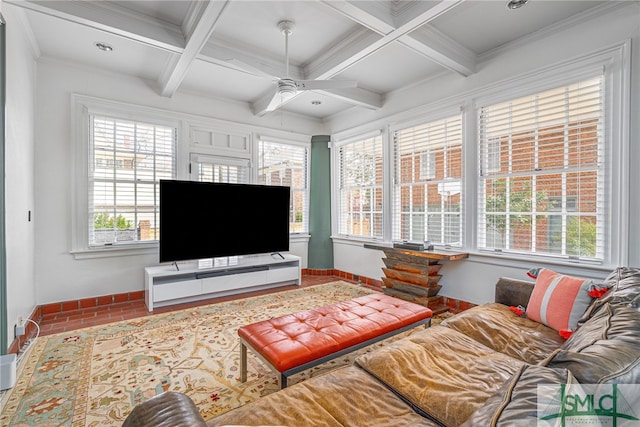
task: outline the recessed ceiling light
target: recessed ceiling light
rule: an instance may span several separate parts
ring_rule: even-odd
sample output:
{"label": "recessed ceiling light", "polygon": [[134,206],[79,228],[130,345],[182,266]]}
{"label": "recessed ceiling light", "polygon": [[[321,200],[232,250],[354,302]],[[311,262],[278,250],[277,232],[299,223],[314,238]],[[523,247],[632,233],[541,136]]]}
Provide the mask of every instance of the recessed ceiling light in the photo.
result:
{"label": "recessed ceiling light", "polygon": [[511,0],[507,3],[507,7],[512,10],[517,9],[523,6],[527,3],[528,0]]}
{"label": "recessed ceiling light", "polygon": [[313,105],[321,105],[322,102],[319,100],[312,100],[311,103]]}
{"label": "recessed ceiling light", "polygon": [[101,51],[109,52],[113,51],[113,47],[110,45],[106,43],[102,42],[96,42],[95,45],[98,49],[103,50]]}

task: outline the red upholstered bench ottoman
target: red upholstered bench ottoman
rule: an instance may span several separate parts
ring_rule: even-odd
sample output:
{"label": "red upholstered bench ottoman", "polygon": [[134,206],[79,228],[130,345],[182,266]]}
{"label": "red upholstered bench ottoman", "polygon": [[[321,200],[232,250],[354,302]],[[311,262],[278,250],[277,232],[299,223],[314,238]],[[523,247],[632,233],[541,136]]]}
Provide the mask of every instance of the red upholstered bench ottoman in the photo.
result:
{"label": "red upholstered bench ottoman", "polygon": [[241,381],[245,383],[247,374],[247,348],[251,349],[262,361],[279,374],[280,388],[286,387],[289,376],[376,342],[421,325],[429,326],[433,311],[426,307],[383,294],[372,294],[313,309],[266,320],[241,327],[238,331],[241,344]]}

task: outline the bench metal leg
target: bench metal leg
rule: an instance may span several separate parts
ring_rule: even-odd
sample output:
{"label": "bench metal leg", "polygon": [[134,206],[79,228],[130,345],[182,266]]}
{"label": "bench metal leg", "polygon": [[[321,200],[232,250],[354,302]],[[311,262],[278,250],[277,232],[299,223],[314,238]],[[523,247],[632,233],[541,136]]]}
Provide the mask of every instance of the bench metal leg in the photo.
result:
{"label": "bench metal leg", "polygon": [[240,380],[242,383],[246,382],[247,378],[247,348],[243,342],[241,342],[240,347]]}
{"label": "bench metal leg", "polygon": [[285,374],[281,373],[279,377],[279,388],[282,389],[286,388],[287,386],[287,377]]}

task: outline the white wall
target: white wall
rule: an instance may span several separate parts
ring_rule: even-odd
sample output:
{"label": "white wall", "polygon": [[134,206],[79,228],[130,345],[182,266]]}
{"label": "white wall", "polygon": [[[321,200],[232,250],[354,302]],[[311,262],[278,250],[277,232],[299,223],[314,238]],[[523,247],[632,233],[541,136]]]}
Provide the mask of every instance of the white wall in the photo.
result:
{"label": "white wall", "polygon": [[6,56],[7,71],[6,94],[6,176],[6,231],[7,297],[8,345],[14,338],[14,326],[19,316],[26,318],[31,314],[36,304],[36,296],[34,272],[34,220],[28,222],[28,212],[34,210],[34,105],[36,93],[36,64],[28,36],[25,32],[21,14],[13,8],[3,7],[2,11],[6,24],[7,51]]}
{"label": "white wall", "polygon": [[[227,102],[200,97],[196,95],[178,93],[172,98],[160,97],[154,89],[154,83],[135,78],[72,65],[56,60],[41,58],[38,64],[38,98],[37,103],[38,125],[36,131],[36,207],[37,211],[36,236],[36,265],[37,303],[41,304],[144,289],[144,267],[157,265],[158,255],[140,255],[107,258],[75,259],[69,252],[71,248],[72,206],[72,132],[70,128],[71,94],[74,93],[122,102],[211,118],[306,134],[323,133],[322,125],[318,122],[284,114],[256,118],[251,112],[247,104]],[[306,263],[306,245],[292,244],[292,253],[302,256]]]}
{"label": "white wall", "polygon": [[[559,33],[538,35],[509,49],[497,51],[479,64],[477,73],[469,77],[439,77],[418,86],[388,95],[382,111],[352,110],[333,117],[325,124],[295,116],[283,115],[256,118],[245,104],[203,98],[196,95],[178,93],[172,98],[162,98],[154,91],[154,83],[126,76],[115,75],[43,58],[38,61],[36,110],[38,125],[35,134],[35,262],[36,304],[143,289],[143,267],[157,264],[157,256],[137,256],[76,260],[69,253],[71,246],[71,194],[72,188],[70,94],[76,93],[172,111],[308,134],[331,134],[383,119],[402,112],[486,86],[510,77],[573,57],[579,56],[627,39],[632,38],[632,118],[640,117],[640,68],[639,5],[635,3],[631,6],[617,9],[588,23],[574,26],[568,25]],[[523,265],[507,267],[489,259],[472,256],[469,260],[449,263],[441,270],[444,274],[442,294],[474,302],[483,302],[493,298],[493,285],[498,277],[504,275],[523,277]],[[381,277],[381,253],[357,246],[334,243],[335,268],[370,277]],[[640,265],[640,224],[633,223],[630,232],[630,265]],[[640,161],[640,122],[631,120],[631,153],[632,165]],[[640,182],[640,168],[632,168],[631,183]],[[640,206],[636,193],[630,200],[632,212],[637,212]],[[306,252],[294,244],[291,251],[306,258]],[[24,202],[14,218],[21,218],[28,203]],[[20,259],[22,248],[16,248],[12,260]],[[33,304],[33,292],[23,300]],[[602,275],[606,272],[588,272]]]}
{"label": "white wall", "polygon": [[[635,220],[640,209],[640,168],[634,166],[640,163],[640,100],[640,3],[617,3],[606,13],[597,14],[588,22],[574,25],[568,23],[556,31],[532,35],[525,41],[521,41],[494,52],[478,65],[477,73],[467,78],[452,76],[440,76],[415,87],[389,95],[386,100],[384,110],[376,112],[356,110],[333,117],[328,124],[333,134],[359,127],[365,129],[373,123],[380,125],[402,116],[408,110],[447,99],[458,97],[520,75],[594,52],[631,39],[631,62],[630,158],[631,172],[629,177],[631,185],[630,203],[629,258],[627,265],[640,267],[640,222]],[[528,268],[540,266],[472,254],[468,260],[443,263],[441,283],[443,287],[440,294],[476,303],[491,301],[494,295],[494,284],[499,277],[506,276],[526,279],[525,273]],[[382,262],[377,259],[384,253],[334,240],[335,269],[375,278],[381,277]],[[604,277],[609,271],[547,265],[557,271],[590,277]]]}

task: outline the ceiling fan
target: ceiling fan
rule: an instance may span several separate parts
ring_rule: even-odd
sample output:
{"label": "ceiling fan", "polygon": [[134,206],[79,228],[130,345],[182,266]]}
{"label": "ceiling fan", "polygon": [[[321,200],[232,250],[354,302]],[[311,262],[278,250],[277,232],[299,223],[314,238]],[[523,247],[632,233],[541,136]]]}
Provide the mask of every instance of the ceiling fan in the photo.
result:
{"label": "ceiling fan", "polygon": [[[265,111],[273,111],[297,95],[300,91],[311,90],[323,90],[340,89],[357,87],[357,81],[333,80],[299,80],[291,78],[289,72],[289,37],[292,33],[296,23],[289,20],[283,20],[278,23],[278,28],[285,37],[285,64],[286,76],[276,80],[277,86]],[[252,74],[262,77],[274,79],[274,77],[252,67],[235,60],[231,60],[245,70],[253,69]]]}

